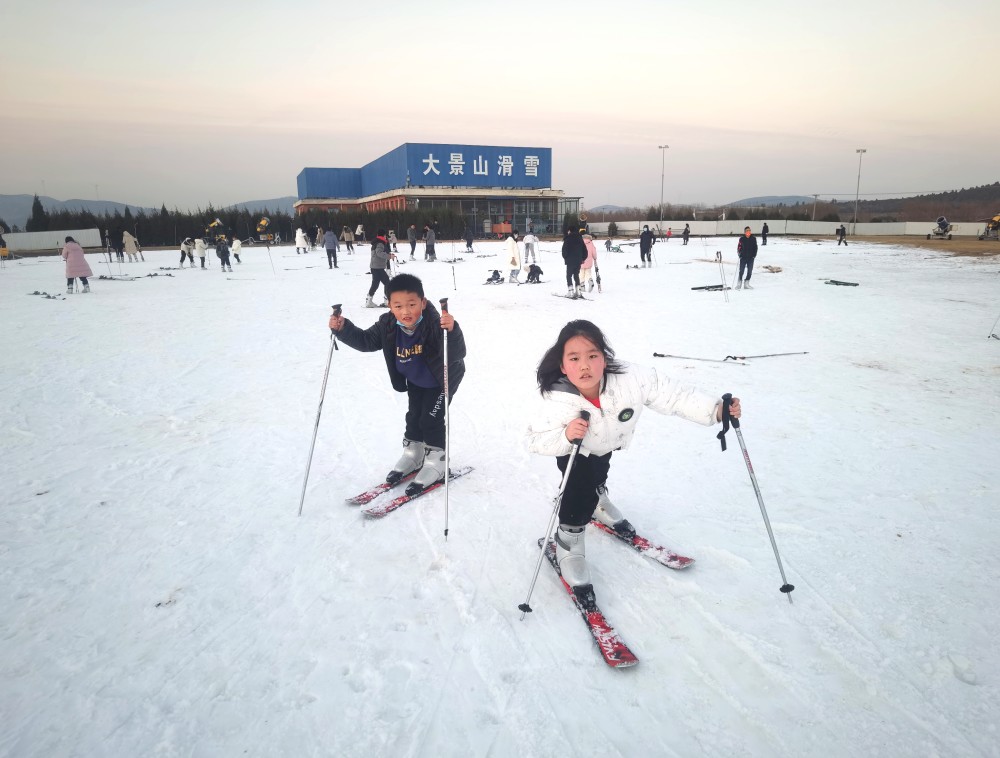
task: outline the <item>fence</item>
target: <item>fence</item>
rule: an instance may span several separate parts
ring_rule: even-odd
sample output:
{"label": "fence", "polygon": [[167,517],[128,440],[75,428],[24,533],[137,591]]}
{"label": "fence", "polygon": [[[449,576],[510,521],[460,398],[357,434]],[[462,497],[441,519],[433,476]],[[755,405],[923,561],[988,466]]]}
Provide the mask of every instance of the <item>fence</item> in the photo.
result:
{"label": "fence", "polygon": [[99,229],[93,229],[61,230],[38,232],[7,233],[3,235],[8,248],[12,252],[49,251],[61,251],[65,243],[65,237],[72,236],[83,248],[103,248],[102,236]]}
{"label": "fence", "polygon": [[[840,223],[777,219],[773,220],[748,220],[686,221],[664,220],[661,225],[658,220],[646,221],[616,221],[619,236],[638,236],[644,224],[654,231],[659,227],[664,235],[669,228],[674,236],[680,236],[686,223],[690,225],[690,233],[695,236],[734,236],[742,234],[745,227],[749,225],[755,234],[759,234],[763,224],[767,223],[771,235],[834,236]],[[926,236],[936,225],[935,221],[921,222],[873,223],[844,224],[850,234],[858,236]],[[952,223],[953,228],[951,233],[955,236],[977,236],[983,233],[984,224],[972,222]],[[606,235],[609,222],[589,222],[589,228],[592,234]]]}

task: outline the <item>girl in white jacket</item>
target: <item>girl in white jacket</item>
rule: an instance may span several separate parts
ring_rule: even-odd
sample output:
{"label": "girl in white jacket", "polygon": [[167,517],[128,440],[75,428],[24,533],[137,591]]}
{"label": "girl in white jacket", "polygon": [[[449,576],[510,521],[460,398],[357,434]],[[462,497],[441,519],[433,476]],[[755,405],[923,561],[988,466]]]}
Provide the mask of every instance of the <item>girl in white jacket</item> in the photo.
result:
{"label": "girl in white jacket", "polygon": [[302,228],[297,228],[295,234],[295,239],[296,253],[300,255],[300,249],[302,254],[308,253],[309,248],[309,244],[304,231]]}
{"label": "girl in white jacket", "polygon": [[233,235],[232,240],[230,247],[230,250],[233,256],[236,260],[238,264],[241,264],[240,254],[241,254],[242,243],[240,239],[235,235]]}
{"label": "girl in white jacket", "polygon": [[[594,594],[585,558],[584,529],[592,518],[628,537],[636,531],[609,499],[606,484],[612,452],[627,448],[645,406],[665,415],[675,415],[708,426],[722,420],[722,400],[658,374],[656,370],[614,360],[614,353],[600,329],[588,320],[576,320],[568,323],[542,358],[537,370],[537,380],[543,400],[528,428],[528,446],[530,451],[555,457],[559,470],[565,474],[574,440],[583,439],[562,495],[555,538],[557,559],[563,577],[582,599]],[[740,418],[740,401],[733,397],[730,413],[735,418]],[[589,411],[590,421],[583,420],[580,411]]]}

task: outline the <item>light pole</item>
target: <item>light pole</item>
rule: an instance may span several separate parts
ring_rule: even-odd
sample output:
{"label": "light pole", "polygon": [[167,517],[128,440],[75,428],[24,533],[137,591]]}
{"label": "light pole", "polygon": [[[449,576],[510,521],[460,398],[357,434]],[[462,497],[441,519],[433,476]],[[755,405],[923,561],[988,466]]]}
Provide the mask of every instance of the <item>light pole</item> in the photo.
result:
{"label": "light pole", "polygon": [[669,149],[669,145],[659,145],[658,147],[661,151],[661,195],[659,207],[659,219],[658,234],[661,234],[662,223],[664,196],[665,159],[665,149]]}
{"label": "light pole", "polygon": [[859,156],[859,162],[857,182],[855,207],[853,227],[852,232],[852,236],[856,236],[856,227],[858,216],[858,210],[859,196],[860,182],[861,164],[863,155],[866,151],[866,149],[856,149],[856,152]]}

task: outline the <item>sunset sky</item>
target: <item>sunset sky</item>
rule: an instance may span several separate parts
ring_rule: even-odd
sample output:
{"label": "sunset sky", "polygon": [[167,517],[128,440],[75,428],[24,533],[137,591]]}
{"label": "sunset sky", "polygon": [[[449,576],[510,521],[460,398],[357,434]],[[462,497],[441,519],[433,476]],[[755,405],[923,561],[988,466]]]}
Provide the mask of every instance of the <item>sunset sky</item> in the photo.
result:
{"label": "sunset sky", "polygon": [[866,148],[861,171],[861,194],[888,196],[982,185],[1000,180],[998,72],[1000,68],[1000,2],[993,0],[810,3],[674,2],[557,3],[380,2],[352,4],[306,0],[281,5],[250,0],[155,3],[116,0],[6,0],[0,59],[0,194],[32,193],[185,208],[295,194],[295,176],[306,166],[357,167],[406,142],[551,146],[554,187],[584,198],[584,204],[649,205],[660,201],[662,144],[666,144],[664,198],[673,203],[721,203],[752,195],[789,194],[854,197],[860,147]]}

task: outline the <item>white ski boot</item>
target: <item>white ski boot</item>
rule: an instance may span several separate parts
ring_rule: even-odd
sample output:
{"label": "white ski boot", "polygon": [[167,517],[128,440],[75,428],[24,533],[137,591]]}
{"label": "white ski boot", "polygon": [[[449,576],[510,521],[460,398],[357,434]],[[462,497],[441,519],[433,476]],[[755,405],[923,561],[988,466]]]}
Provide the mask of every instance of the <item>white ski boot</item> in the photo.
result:
{"label": "white ski boot", "polygon": [[555,534],[556,556],[561,575],[568,585],[573,588],[582,587],[591,585],[591,579],[585,556],[585,526],[571,526],[560,524]]}
{"label": "white ski boot", "polygon": [[569,298],[575,298],[576,296],[576,292],[574,287],[570,286],[568,289],[567,296]]}
{"label": "white ski boot", "polygon": [[594,513],[594,518],[602,524],[609,527],[619,534],[624,536],[631,537],[635,535],[635,529],[624,517],[621,512],[610,500],[606,484],[602,484],[597,487],[598,503]]}
{"label": "white ski boot", "polygon": [[753,289],[750,284],[748,280],[744,282],[744,288],[745,290],[749,290]]}
{"label": "white ski boot", "polygon": [[363,307],[370,308],[377,308],[378,306],[373,302],[373,298],[371,296],[367,296],[365,302],[365,306]]}
{"label": "white ski boot", "polygon": [[735,289],[737,290],[741,290],[743,285],[743,281],[742,280],[738,280]]}
{"label": "white ski boot", "polygon": [[89,283],[84,285],[82,292],[85,293],[90,293],[90,288]]}
{"label": "white ski boot", "polygon": [[425,451],[423,442],[415,441],[410,440],[404,437],[402,442],[403,448],[403,454],[386,477],[386,481],[391,484],[395,484],[408,474],[420,468],[424,461],[424,455]]}
{"label": "white ski boot", "polygon": [[406,489],[406,494],[417,494],[428,487],[444,480],[445,476],[445,453],[443,449],[427,445],[424,455],[423,465],[417,475]]}
{"label": "white ski boot", "polygon": [[73,285],[69,285],[67,288],[67,294],[73,294],[74,292],[74,290]]}

